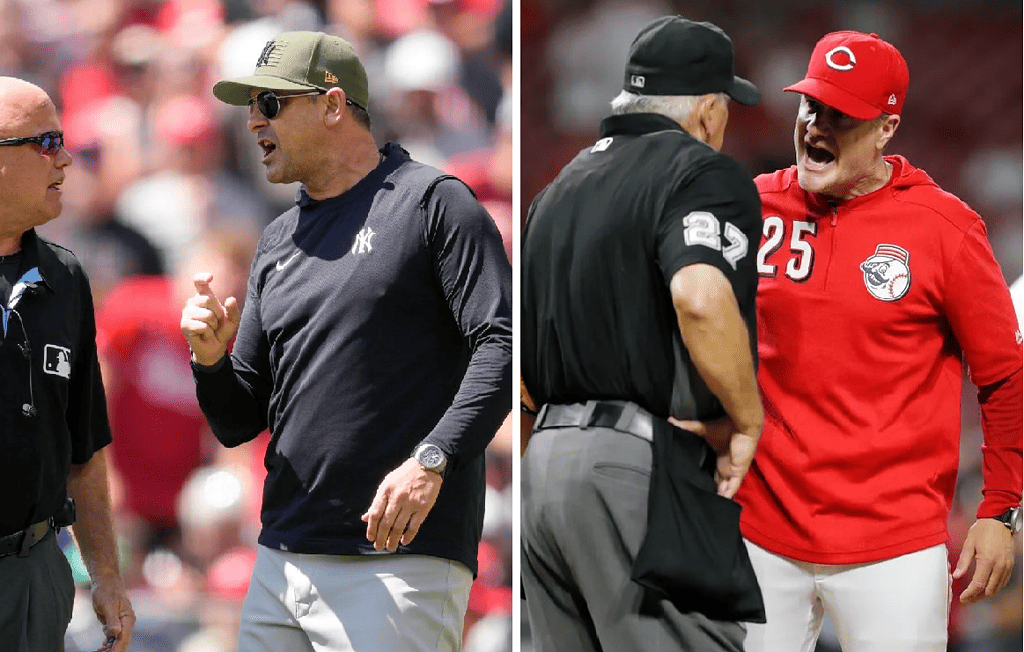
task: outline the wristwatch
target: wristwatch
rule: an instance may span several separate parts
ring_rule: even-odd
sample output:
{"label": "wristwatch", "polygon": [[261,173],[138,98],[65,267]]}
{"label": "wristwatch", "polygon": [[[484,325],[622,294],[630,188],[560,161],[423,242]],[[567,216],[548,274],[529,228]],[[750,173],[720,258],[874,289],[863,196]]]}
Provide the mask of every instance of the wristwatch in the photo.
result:
{"label": "wristwatch", "polygon": [[1007,510],[1002,514],[993,518],[1001,522],[1014,534],[1020,533],[1024,524],[1024,514],[1022,514],[1022,508],[1018,505]]}
{"label": "wristwatch", "polygon": [[421,443],[415,449],[412,456],[425,470],[431,471],[437,473],[443,478],[445,477],[448,463],[447,457],[439,447],[433,444],[427,443]]}

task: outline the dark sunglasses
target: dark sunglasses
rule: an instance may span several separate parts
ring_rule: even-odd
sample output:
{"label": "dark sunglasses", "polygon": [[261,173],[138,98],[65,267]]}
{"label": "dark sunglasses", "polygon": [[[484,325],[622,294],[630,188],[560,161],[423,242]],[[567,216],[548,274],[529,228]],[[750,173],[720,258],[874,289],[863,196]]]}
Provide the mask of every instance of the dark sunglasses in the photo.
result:
{"label": "dark sunglasses", "polygon": [[59,131],[51,131],[36,136],[28,137],[19,137],[0,140],[0,146],[17,146],[32,143],[41,145],[41,154],[50,156],[55,155],[64,147],[64,133]]}
{"label": "dark sunglasses", "polygon": [[[248,101],[249,106],[255,104],[260,113],[268,120],[274,119],[280,112],[282,108],[281,102],[284,100],[297,97],[325,94],[328,91],[320,90],[312,91],[304,93],[284,95],[278,95],[273,91],[268,90],[259,93]],[[346,98],[346,105],[355,105],[355,103]]]}
{"label": "dark sunglasses", "polygon": [[273,119],[278,115],[282,107],[282,101],[291,98],[323,94],[325,91],[319,90],[304,93],[285,95],[278,95],[273,91],[263,91],[257,94],[255,98],[250,99],[248,103],[250,106],[255,104],[260,113],[268,120]]}

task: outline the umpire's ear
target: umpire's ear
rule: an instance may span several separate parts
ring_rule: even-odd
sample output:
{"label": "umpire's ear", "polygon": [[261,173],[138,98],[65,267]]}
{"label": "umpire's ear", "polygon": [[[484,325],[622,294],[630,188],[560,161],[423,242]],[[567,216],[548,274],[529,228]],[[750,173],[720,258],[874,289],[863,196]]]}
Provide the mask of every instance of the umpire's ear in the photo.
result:
{"label": "umpire's ear", "polygon": [[728,120],[728,98],[721,93],[711,93],[700,97],[695,112],[698,131],[696,136],[716,150],[721,150],[724,140],[725,131]]}

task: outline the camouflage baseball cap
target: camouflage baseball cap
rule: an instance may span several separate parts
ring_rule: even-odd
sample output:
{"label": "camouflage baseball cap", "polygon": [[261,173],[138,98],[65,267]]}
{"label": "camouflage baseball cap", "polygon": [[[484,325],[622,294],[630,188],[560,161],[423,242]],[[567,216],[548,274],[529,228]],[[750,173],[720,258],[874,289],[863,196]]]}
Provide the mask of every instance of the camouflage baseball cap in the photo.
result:
{"label": "camouflage baseball cap", "polygon": [[327,90],[333,87],[341,87],[350,101],[365,109],[368,101],[368,80],[364,69],[351,44],[342,38],[318,32],[297,32],[285,32],[267,43],[257,61],[255,73],[248,77],[219,81],[213,88],[214,96],[227,104],[243,106],[249,102],[252,90],[296,91]]}

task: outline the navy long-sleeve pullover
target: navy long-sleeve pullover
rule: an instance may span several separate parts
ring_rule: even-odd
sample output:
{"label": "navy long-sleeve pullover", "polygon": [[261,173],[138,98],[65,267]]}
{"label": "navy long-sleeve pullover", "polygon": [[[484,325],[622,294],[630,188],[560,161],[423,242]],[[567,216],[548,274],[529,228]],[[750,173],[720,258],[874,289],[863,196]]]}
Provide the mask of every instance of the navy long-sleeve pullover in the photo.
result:
{"label": "navy long-sleeve pullover", "polygon": [[263,233],[251,268],[247,296],[235,345],[225,364],[214,371],[196,369],[197,396],[216,436],[227,447],[247,441],[269,426],[272,436],[266,459],[268,474],[263,494],[261,545],[294,552],[347,555],[376,553],[365,537],[366,524],[360,520],[385,475],[405,461],[420,441],[433,442],[449,455],[449,470],[433,508],[414,541],[398,551],[459,560],[476,573],[476,553],[482,531],[484,484],[483,451],[511,407],[511,270],[494,223],[463,182],[411,160],[405,151],[389,142],[383,163],[341,196],[317,202],[301,192],[296,206],[276,219]]}

